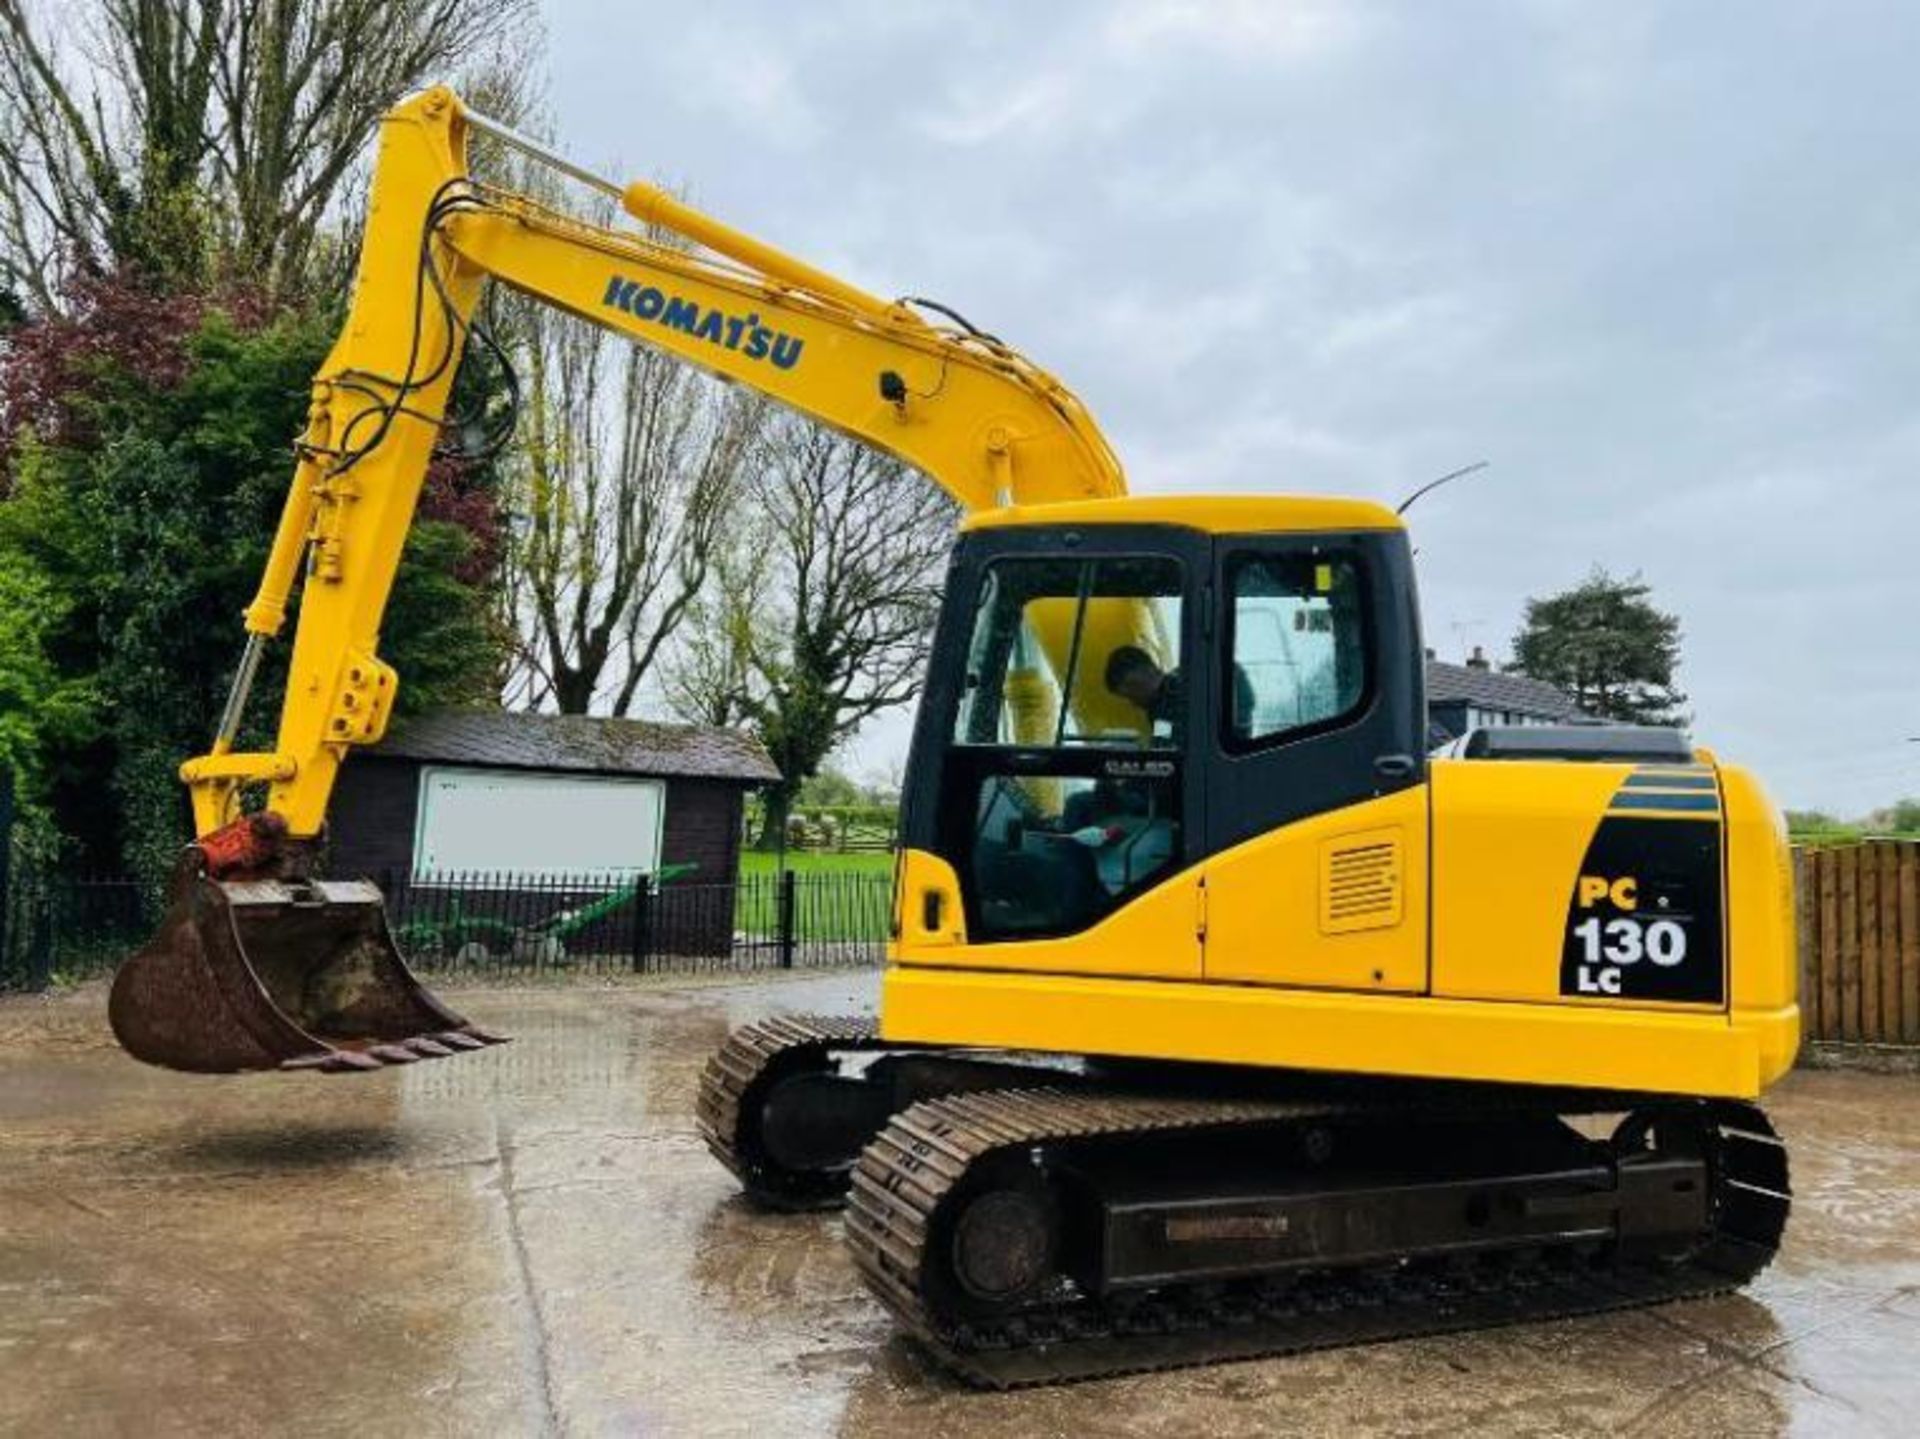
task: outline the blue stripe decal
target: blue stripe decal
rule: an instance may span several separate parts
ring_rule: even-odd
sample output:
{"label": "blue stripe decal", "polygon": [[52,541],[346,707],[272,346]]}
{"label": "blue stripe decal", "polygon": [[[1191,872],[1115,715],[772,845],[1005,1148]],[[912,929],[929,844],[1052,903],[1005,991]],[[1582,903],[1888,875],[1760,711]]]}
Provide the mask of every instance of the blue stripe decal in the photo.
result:
{"label": "blue stripe decal", "polygon": [[1698,812],[1705,813],[1719,811],[1719,799],[1717,793],[1673,793],[1631,792],[1623,790],[1614,796],[1609,808],[1611,812],[1636,811]]}
{"label": "blue stripe decal", "polygon": [[1709,773],[1690,774],[1684,773],[1656,774],[1642,771],[1631,774],[1623,781],[1623,788],[1631,790],[1655,790],[1688,791],[1717,790],[1717,778]]}

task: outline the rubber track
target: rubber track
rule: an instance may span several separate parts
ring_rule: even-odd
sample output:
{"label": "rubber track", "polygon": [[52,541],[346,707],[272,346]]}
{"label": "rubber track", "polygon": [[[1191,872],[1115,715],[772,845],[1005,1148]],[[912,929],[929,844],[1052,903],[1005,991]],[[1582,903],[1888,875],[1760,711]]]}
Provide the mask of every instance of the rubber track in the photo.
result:
{"label": "rubber track", "polygon": [[[755,1085],[778,1069],[807,1067],[834,1051],[880,1048],[875,1022],[869,1017],[784,1016],[736,1028],[709,1058],[702,1074],[696,1104],[697,1127],[710,1152],[747,1188],[764,1198],[780,1198],[762,1193],[738,1146],[741,1103]],[[798,1207],[836,1207],[841,1201],[837,1195],[829,1200],[814,1201]]]}
{"label": "rubber track", "polygon": [[[945,1364],[976,1385],[1007,1389],[1586,1314],[1727,1292],[1751,1280],[1771,1260],[1787,1215],[1786,1155],[1761,1111],[1747,1104],[1705,1103],[1716,1184],[1715,1235],[1685,1262],[1602,1268],[1588,1261],[1534,1250],[1496,1266],[1403,1265],[1392,1269],[1330,1269],[1276,1283],[1257,1280],[1174,1287],[1117,1301],[1070,1294],[1058,1304],[984,1324],[944,1320],[930,1311],[920,1280],[924,1246],[939,1206],[973,1165],[998,1150],[1105,1136],[1218,1126],[1365,1117],[1366,1108],[1331,1104],[1179,1100],[1037,1089],[949,1096],[900,1113],[863,1154],[855,1171],[845,1233],[862,1276],[903,1327]],[[1484,1111],[1447,1108],[1434,1116],[1468,1123]]]}

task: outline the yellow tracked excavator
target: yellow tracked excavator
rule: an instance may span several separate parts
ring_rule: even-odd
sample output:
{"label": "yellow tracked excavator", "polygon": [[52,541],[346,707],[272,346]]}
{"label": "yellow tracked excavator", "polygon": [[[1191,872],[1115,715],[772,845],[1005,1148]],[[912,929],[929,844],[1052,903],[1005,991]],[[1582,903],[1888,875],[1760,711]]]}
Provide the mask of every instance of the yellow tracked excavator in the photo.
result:
{"label": "yellow tracked excavator", "polygon": [[[643,185],[607,183],[431,90],[386,117],[352,310],[322,372],[228,707],[210,753],[185,764],[197,826],[159,936],[121,969],[111,1001],[114,1031],[136,1057],[184,1070],[367,1070],[484,1047],[498,1039],[438,1004],[406,970],[372,886],[320,877],[315,859],[334,776],[352,748],[381,738],[398,679],[377,655],[381,615],[462,350],[490,342],[474,311],[493,280],[756,390],[912,464],[965,508],[909,759],[889,951],[877,1020],[788,1017],[737,1030],[708,1064],[697,1104],[702,1134],[756,1203],[777,1209],[847,1206],[846,1235],[862,1275],[906,1330],[974,1382],[1014,1386],[1681,1299],[1746,1283],[1774,1254],[1790,1207],[1786,1153],[1754,1099],[1792,1064],[1798,1042],[1790,866],[1780,817],[1752,775],[1669,731],[1597,726],[1477,730],[1446,756],[1428,754],[1422,648],[1409,538],[1397,514],[1367,501],[1305,496],[1130,498],[1114,454],[1076,397],[1041,368],[939,305],[877,299]],[[682,243],[591,225],[471,176],[465,146],[477,131],[560,169]],[[232,751],[261,649],[281,628],[297,581],[300,614],[277,742],[267,754]]]}

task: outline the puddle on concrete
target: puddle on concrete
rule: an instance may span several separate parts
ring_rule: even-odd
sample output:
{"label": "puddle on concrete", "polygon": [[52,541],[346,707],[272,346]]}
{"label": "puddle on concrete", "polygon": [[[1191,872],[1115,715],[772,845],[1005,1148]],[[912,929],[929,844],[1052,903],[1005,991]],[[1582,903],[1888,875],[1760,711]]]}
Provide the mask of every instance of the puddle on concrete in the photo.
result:
{"label": "puddle on concrete", "polygon": [[1832,1072],[1797,1074],[1768,1102],[1792,1148],[1799,1202],[1782,1259],[1749,1294],[1654,1311],[1010,1395],[964,1391],[893,1333],[846,1260],[835,1216],[766,1216],[748,1209],[698,1143],[691,1113],[699,1069],[730,1023],[782,1010],[852,1011],[873,1002],[873,976],[827,977],[725,987],[462,990],[460,1006],[517,1038],[507,1047],[368,1077],[207,1079],[163,1074],[126,1061],[105,1039],[99,996],[0,1005],[0,1431],[105,1430],[540,1432],[787,1435],[981,1432],[1118,1434],[1310,1432],[1900,1432],[1920,1395],[1920,1081]]}

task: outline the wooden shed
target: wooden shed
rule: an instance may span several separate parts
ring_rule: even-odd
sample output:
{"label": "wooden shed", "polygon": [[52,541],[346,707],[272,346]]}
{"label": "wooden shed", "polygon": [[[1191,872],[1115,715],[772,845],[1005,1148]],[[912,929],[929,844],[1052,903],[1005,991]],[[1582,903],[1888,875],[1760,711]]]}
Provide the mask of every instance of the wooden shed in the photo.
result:
{"label": "wooden shed", "polygon": [[780,776],[760,742],[741,731],[623,719],[459,710],[397,722],[382,744],[355,753],[343,769],[331,811],[329,870],[335,875],[432,884],[437,877],[484,873],[545,877],[655,873],[664,865],[694,864],[697,880],[729,882],[737,872],[745,791]]}

